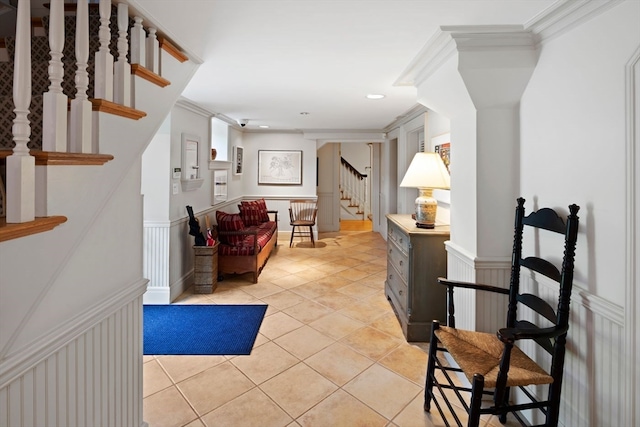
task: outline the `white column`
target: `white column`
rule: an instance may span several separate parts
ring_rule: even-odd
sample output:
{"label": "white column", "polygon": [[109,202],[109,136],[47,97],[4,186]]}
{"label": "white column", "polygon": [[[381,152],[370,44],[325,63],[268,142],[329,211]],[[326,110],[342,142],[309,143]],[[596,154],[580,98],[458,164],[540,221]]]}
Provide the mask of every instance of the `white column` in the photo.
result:
{"label": "white column", "polygon": [[100,45],[99,49],[95,54],[95,73],[94,98],[99,99],[103,99],[109,101],[113,101],[113,79],[114,67],[113,69],[114,59],[110,52],[109,46],[111,37],[110,27],[109,27],[111,12],[111,0],[100,0],[99,8],[100,18],[99,39]]}
{"label": "white column", "polygon": [[156,36],[156,28],[149,28],[149,35],[147,39],[146,56],[146,68],[155,73],[160,75],[159,58],[159,43]]}
{"label": "white column", "polygon": [[119,3],[117,11],[117,20],[119,37],[117,45],[118,49],[118,58],[115,64],[114,70],[115,74],[114,87],[114,102],[129,107],[131,106],[131,68],[126,57],[128,49],[127,33],[128,25],[128,5],[124,3]]}
{"label": "white column", "polygon": [[28,144],[31,131],[28,116],[31,97],[31,67],[30,0],[22,0],[18,3],[16,29],[15,54],[13,84],[14,112],[16,116],[12,128],[15,145],[12,155],[8,156],[6,162],[7,186],[7,223],[20,223],[35,220],[35,158],[29,154]]}
{"label": "white column", "polygon": [[131,64],[139,64],[146,67],[146,34],[142,24],[143,19],[138,16],[134,16],[134,25],[131,31]]}
{"label": "white column", "polygon": [[77,2],[76,23],[76,36],[75,45],[77,68],[75,77],[76,89],[76,97],[71,102],[70,131],[70,151],[80,153],[90,153],[92,144],[91,137],[91,114],[92,110],[91,103],[88,99],[87,94],[89,79],[87,71],[87,64],[89,52],[88,11],[88,5],[87,0],[81,0]]}
{"label": "white column", "polygon": [[49,76],[50,82],[49,90],[43,95],[43,137],[42,146],[44,151],[67,152],[67,122],[68,118],[67,109],[67,96],[63,93],[61,84],[63,80],[64,73],[62,60],[64,44],[64,0],[51,0],[50,9],[49,34],[49,42],[51,59],[49,63]]}

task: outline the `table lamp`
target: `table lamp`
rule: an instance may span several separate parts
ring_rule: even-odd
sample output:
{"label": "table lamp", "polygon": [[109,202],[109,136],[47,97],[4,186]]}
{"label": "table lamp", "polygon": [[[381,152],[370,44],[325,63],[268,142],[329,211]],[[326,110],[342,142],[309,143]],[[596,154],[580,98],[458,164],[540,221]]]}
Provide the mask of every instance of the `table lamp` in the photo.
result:
{"label": "table lamp", "polygon": [[432,197],[433,189],[450,189],[450,175],[439,154],[432,152],[418,152],[414,157],[399,187],[403,187],[418,188],[419,194],[415,201],[416,210],[415,214],[416,226],[420,228],[434,228],[436,219],[437,201]]}

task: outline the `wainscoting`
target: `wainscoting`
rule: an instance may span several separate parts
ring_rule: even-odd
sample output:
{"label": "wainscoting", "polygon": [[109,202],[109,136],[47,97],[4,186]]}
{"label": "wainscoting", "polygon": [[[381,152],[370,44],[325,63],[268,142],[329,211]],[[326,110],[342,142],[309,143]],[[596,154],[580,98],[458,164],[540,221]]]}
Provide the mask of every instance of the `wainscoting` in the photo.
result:
{"label": "wainscoting", "polygon": [[[611,303],[574,285],[571,307],[570,329],[568,336],[560,422],[566,426],[589,425],[625,425],[624,386],[625,382],[624,308]],[[455,292],[456,325],[460,328],[494,332],[505,323],[507,297],[502,295],[481,295],[474,291],[460,289]],[[510,272],[510,260],[479,260],[447,241],[448,263],[448,277],[457,280],[474,281],[508,287]],[[536,293],[555,306],[558,299],[558,285],[544,277],[524,274],[521,280],[521,292]],[[531,357],[543,366],[549,357],[545,352],[536,351],[534,345],[526,344],[521,347]],[[541,389],[532,391],[541,398],[545,397]],[[530,318],[541,326],[545,325],[538,319]],[[535,424],[543,421],[533,418]]]}
{"label": "wainscoting", "polygon": [[143,231],[143,274],[149,281],[147,292],[144,297],[144,302],[148,304],[153,304],[166,303],[170,300],[169,265],[170,231],[171,222],[157,222],[145,221]]}
{"label": "wainscoting", "polygon": [[[142,410],[142,294],[146,287],[146,279],[130,286],[126,291],[92,308],[67,325],[53,338],[46,339],[31,357],[24,358],[23,366],[15,366],[4,375],[0,387],[0,426],[86,426],[90,425],[119,426],[144,426]],[[57,349],[52,353],[43,354],[50,348]]]}

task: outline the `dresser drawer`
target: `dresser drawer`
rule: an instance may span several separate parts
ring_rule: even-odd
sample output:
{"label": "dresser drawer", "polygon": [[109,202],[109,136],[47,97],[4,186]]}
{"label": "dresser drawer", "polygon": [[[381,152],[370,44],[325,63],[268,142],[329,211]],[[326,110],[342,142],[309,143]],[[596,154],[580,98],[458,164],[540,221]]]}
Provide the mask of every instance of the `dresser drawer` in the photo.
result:
{"label": "dresser drawer", "polygon": [[393,266],[401,276],[403,281],[407,282],[409,275],[409,264],[408,257],[407,253],[402,251],[400,247],[398,247],[392,240],[387,246],[388,264]]}
{"label": "dresser drawer", "polygon": [[407,289],[407,284],[403,281],[401,276],[395,268],[391,266],[388,266],[387,273],[387,284],[389,288],[393,294],[395,301],[396,299],[401,306],[396,308],[404,313],[407,309],[408,294]]}
{"label": "dresser drawer", "polygon": [[388,223],[388,240],[395,243],[401,250],[408,254],[410,241],[409,236],[402,232],[400,228],[394,223]]}

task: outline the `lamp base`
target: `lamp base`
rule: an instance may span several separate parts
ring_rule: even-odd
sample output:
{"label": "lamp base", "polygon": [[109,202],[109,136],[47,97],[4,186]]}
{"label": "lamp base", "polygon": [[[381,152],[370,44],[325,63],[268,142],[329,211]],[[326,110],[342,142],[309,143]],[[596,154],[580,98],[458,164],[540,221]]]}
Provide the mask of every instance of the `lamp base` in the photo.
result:
{"label": "lamp base", "polygon": [[437,201],[432,196],[433,189],[419,188],[419,196],[415,199],[416,212],[415,217],[416,223],[416,227],[420,228],[431,229],[435,228],[437,208]]}
{"label": "lamp base", "polygon": [[426,229],[433,229],[435,228],[435,224],[423,224],[416,222],[416,227]]}

